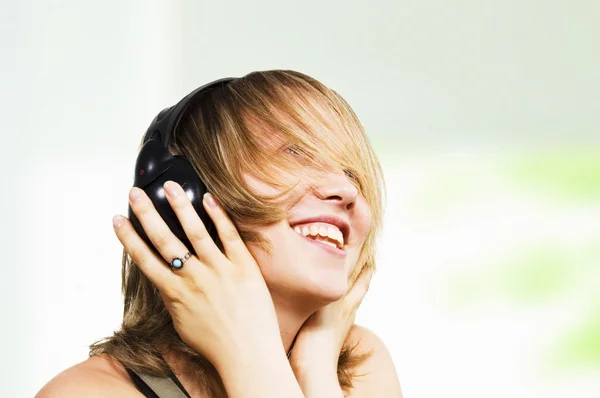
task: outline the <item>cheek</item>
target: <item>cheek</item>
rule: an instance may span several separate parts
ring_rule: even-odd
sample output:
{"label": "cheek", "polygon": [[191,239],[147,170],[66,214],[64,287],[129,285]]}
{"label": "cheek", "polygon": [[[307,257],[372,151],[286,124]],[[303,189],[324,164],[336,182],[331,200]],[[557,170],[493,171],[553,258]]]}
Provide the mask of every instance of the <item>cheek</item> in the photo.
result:
{"label": "cheek", "polygon": [[279,267],[275,265],[285,263],[285,258],[282,258],[282,253],[286,252],[287,246],[286,237],[287,231],[283,228],[288,226],[286,225],[278,224],[274,226],[256,228],[256,231],[261,233],[263,237],[269,241],[271,249],[270,253],[260,247],[253,245],[248,245],[248,249],[256,260],[266,280],[275,273]]}
{"label": "cheek", "polygon": [[354,249],[348,265],[348,271],[349,275],[357,271],[359,258],[371,228],[372,222],[372,218],[371,211],[363,197],[357,203],[354,209],[353,219],[353,223],[352,227],[354,232],[354,239],[350,243]]}
{"label": "cheek", "polygon": [[357,239],[360,243],[361,248],[371,228],[372,220],[372,215],[370,209],[368,205],[363,197],[358,200],[354,209],[355,213],[354,217],[355,221],[353,227],[355,230]]}

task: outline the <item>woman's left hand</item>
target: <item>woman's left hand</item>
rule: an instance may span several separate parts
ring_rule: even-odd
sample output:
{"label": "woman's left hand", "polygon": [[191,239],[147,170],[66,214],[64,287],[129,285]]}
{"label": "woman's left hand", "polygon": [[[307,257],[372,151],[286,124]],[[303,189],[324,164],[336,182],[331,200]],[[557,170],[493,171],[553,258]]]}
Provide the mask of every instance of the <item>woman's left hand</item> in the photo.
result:
{"label": "woman's left hand", "polygon": [[[373,269],[364,267],[353,285],[342,299],[328,305],[313,314],[302,326],[293,345],[290,362],[301,387],[307,396],[313,395],[305,390],[314,391],[319,389],[323,390],[323,380],[327,378],[334,378],[335,385],[339,388],[337,381],[337,364],[340,352],[351,328],[354,323],[356,312],[368,289],[373,273]],[[319,382],[320,386],[314,385]]]}

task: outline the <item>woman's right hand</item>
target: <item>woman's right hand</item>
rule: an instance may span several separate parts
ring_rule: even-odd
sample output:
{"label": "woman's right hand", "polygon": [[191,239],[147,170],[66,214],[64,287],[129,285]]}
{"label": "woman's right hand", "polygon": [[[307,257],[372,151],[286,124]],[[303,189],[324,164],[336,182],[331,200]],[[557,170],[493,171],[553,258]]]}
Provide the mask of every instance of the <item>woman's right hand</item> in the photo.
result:
{"label": "woman's right hand", "polygon": [[285,358],[273,302],[257,263],[240,237],[237,230],[223,209],[210,193],[204,196],[203,204],[215,225],[224,248],[224,255],[210,236],[184,191],[177,183],[167,182],[164,187],[169,201],[197,254],[188,259],[182,269],[172,270],[170,266],[171,259],[183,257],[188,251],[184,244],[170,231],[143,190],[134,187],[130,193],[130,204],[148,236],[162,257],[158,256],[140,237],[126,217],[118,216],[114,219],[115,231],[120,241],[135,263],[157,288],[172,318],[174,326],[183,341],[210,361],[220,372],[238,365],[240,361],[253,363],[258,355]]}

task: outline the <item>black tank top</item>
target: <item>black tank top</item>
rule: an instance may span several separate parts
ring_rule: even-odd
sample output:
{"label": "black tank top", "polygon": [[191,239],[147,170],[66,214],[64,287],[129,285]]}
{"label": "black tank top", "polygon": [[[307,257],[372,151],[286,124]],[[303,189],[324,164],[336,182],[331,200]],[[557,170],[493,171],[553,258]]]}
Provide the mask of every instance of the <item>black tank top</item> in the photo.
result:
{"label": "black tank top", "polygon": [[191,398],[190,396],[173,373],[170,371],[168,377],[162,378],[148,376],[141,373],[138,373],[126,367],[126,369],[132,381],[140,392],[147,398],[173,398],[184,397]]}

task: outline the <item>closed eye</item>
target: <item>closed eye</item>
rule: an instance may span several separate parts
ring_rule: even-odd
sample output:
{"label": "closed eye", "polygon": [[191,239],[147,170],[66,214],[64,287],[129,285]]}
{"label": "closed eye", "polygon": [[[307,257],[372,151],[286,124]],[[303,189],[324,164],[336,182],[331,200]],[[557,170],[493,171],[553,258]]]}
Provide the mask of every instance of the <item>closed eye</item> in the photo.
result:
{"label": "closed eye", "polygon": [[354,182],[359,190],[362,190],[363,187],[360,180],[356,174],[350,170],[349,169],[345,169],[344,172],[347,177]]}
{"label": "closed eye", "polygon": [[[345,175],[357,184],[359,188],[362,187],[362,186],[359,179],[354,172],[349,169],[345,169],[344,171]],[[296,156],[300,156],[304,155],[304,152],[300,149],[296,147],[290,146],[286,147],[285,147],[284,151],[289,154],[291,154]]]}
{"label": "closed eye", "polygon": [[288,153],[296,155],[300,155],[299,151],[298,151],[295,149],[291,147],[286,147],[285,150],[286,153]]}

